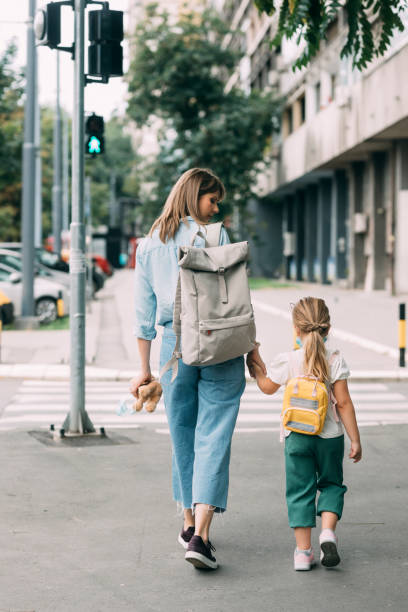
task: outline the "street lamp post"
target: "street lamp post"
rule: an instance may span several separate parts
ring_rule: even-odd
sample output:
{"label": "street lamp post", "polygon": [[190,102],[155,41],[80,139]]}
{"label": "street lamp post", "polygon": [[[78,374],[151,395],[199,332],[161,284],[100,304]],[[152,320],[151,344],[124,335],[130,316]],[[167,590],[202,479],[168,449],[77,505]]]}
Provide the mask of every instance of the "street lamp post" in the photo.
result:
{"label": "street lamp post", "polygon": [[34,282],[34,211],[35,177],[35,158],[36,154],[35,131],[36,91],[36,52],[33,22],[36,8],[36,0],[29,0],[29,18],[27,26],[27,57],[26,80],[26,94],[24,124],[23,165],[22,182],[22,239],[23,271],[22,316],[28,324],[34,315],[34,292],[33,288]]}
{"label": "street lamp post", "polygon": [[36,98],[35,121],[35,191],[35,219],[34,242],[34,247],[42,247],[42,171],[41,148],[41,111],[39,102],[38,87],[38,77],[39,73],[38,68],[38,59],[36,65]]}

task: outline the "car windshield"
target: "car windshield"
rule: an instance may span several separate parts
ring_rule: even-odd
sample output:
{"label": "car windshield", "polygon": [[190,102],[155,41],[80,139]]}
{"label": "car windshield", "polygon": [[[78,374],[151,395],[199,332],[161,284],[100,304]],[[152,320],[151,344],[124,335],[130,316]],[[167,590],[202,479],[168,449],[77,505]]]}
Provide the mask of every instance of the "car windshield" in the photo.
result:
{"label": "car windshield", "polygon": [[5,270],[0,268],[0,281],[9,281],[10,272],[9,272]]}
{"label": "car windshield", "polygon": [[19,271],[23,270],[22,269],[22,259],[19,257],[7,254],[1,253],[0,254],[0,263],[7,265]]}
{"label": "car windshield", "polygon": [[53,266],[57,264],[59,260],[59,258],[57,254],[49,252],[45,250],[41,249],[37,249],[37,255],[41,263],[47,266]]}

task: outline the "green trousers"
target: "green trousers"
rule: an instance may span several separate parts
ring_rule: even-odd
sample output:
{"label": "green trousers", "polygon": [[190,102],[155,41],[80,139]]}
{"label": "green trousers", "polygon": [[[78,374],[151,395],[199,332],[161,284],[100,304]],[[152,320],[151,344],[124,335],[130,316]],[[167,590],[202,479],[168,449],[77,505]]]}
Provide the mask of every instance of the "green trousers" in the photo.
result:
{"label": "green trousers", "polygon": [[[316,514],[320,516],[322,512],[329,511],[337,514],[340,520],[342,513],[345,493],[347,489],[343,482],[344,436],[326,439],[319,437],[291,432],[285,441],[286,491],[286,497],[290,527],[316,527]],[[320,493],[316,510],[316,498],[318,490]]]}

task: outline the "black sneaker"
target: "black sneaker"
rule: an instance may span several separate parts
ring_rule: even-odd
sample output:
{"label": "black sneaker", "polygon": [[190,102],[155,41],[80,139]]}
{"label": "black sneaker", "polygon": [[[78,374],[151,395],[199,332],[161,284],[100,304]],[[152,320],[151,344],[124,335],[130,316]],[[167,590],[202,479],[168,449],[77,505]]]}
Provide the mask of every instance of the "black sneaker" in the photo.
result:
{"label": "black sneaker", "polygon": [[193,525],[186,530],[182,530],[179,534],[178,537],[178,542],[182,545],[184,549],[188,549],[188,544],[194,534],[195,528]]}
{"label": "black sneaker", "polygon": [[193,535],[190,540],[185,557],[186,561],[192,563],[196,568],[205,569],[216,569],[218,565],[216,560],[211,553],[216,550],[209,541],[206,545],[200,536]]}

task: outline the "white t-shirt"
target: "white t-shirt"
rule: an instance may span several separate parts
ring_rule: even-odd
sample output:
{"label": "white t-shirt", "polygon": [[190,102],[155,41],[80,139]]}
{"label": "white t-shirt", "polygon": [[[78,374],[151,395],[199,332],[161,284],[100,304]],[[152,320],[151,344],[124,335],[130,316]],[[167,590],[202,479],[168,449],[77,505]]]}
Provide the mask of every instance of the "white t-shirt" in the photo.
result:
{"label": "white t-shirt", "polygon": [[[281,385],[285,385],[289,379],[303,374],[303,367],[304,352],[302,348],[291,352],[281,353],[275,358],[270,367],[267,374],[270,379],[277,384]],[[346,362],[338,350],[327,349],[326,353],[330,368],[330,385],[338,380],[346,379],[350,376],[350,372]],[[341,421],[336,421],[332,407],[329,405],[323,429],[318,437],[327,438],[340,437],[344,433]],[[285,430],[285,436],[287,436],[292,432]]]}

